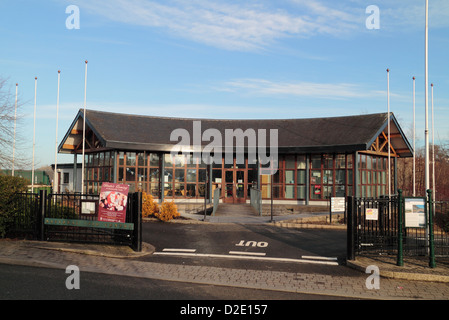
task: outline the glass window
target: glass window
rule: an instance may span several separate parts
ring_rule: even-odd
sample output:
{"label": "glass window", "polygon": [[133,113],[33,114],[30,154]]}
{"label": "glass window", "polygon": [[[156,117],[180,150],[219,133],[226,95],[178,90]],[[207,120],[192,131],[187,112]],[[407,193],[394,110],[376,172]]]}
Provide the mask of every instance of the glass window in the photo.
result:
{"label": "glass window", "polygon": [[159,155],[154,153],[152,153],[149,155],[150,161],[150,166],[155,167],[159,167]]}
{"label": "glass window", "polygon": [[195,169],[187,169],[187,173],[186,180],[188,182],[196,182],[196,180],[197,170]]}
{"label": "glass window", "polygon": [[295,186],[291,185],[286,185],[285,188],[285,198],[288,199],[294,199],[294,190]]}
{"label": "glass window", "polygon": [[306,182],[306,171],[304,170],[297,170],[297,184],[305,184]]}
{"label": "glass window", "polygon": [[146,181],[147,177],[147,168],[138,168],[138,181]]}
{"label": "glass window", "polygon": [[173,166],[173,162],[172,159],[171,154],[164,154],[164,159],[165,167],[171,167]]}
{"label": "glass window", "polygon": [[164,174],[164,182],[172,182],[173,180],[173,169],[169,168],[166,168]]}
{"label": "glass window", "polygon": [[313,169],[320,169],[321,167],[321,156],[319,155],[312,155],[311,160],[311,164]]}
{"label": "glass window", "polygon": [[150,182],[158,182],[159,180],[159,169],[157,169],[151,168],[150,171],[150,176],[149,178]]}
{"label": "glass window", "polygon": [[311,199],[321,199],[321,185],[319,184],[315,184],[311,186]]}
{"label": "glass window", "polygon": [[212,170],[212,182],[217,183],[221,183],[222,181],[222,170]]}
{"label": "glass window", "polygon": [[304,155],[302,155],[297,157],[297,169],[306,169],[306,156]]}
{"label": "glass window", "polygon": [[176,169],[175,172],[175,182],[184,182],[185,173],[184,169]]}
{"label": "glass window", "polygon": [[311,184],[321,184],[321,171],[313,170],[311,172]]}
{"label": "glass window", "polygon": [[127,152],[126,155],[126,166],[136,166],[136,153],[132,152]]}
{"label": "glass window", "polygon": [[196,185],[194,184],[187,184],[186,187],[186,196],[189,197],[195,197],[196,195]]}
{"label": "glass window", "polygon": [[124,165],[124,152],[119,152],[119,165],[122,166]]}
{"label": "glass window", "polygon": [[333,156],[331,155],[324,155],[324,168],[333,168]]}
{"label": "glass window", "polygon": [[205,182],[207,177],[206,176],[206,169],[199,169],[198,174],[198,181],[199,183],[203,183]]}
{"label": "glass window", "polygon": [[295,156],[286,156],[285,159],[285,168],[288,169],[295,169]]}
{"label": "glass window", "polygon": [[128,168],[127,166],[126,171],[126,181],[135,181],[136,179],[136,173],[135,168]]}
{"label": "glass window", "polygon": [[345,168],[346,166],[345,161],[346,163],[346,156],[343,154],[338,154],[336,157],[335,164],[336,162],[336,168],[341,169]]}
{"label": "glass window", "polygon": [[294,171],[292,170],[286,170],[285,173],[285,183],[288,184],[293,184],[295,183],[294,176]]}
{"label": "glass window", "polygon": [[257,170],[248,170],[248,183],[257,183],[258,178],[257,175]]}
{"label": "glass window", "polygon": [[297,198],[300,199],[305,199],[306,197],[306,187],[303,185],[299,186],[297,186]]}
{"label": "glass window", "polygon": [[336,178],[335,176],[336,180],[335,183],[338,184],[345,184],[345,170],[336,170],[335,172]]}
{"label": "glass window", "polygon": [[336,197],[344,197],[345,195],[345,186],[343,185],[338,185],[340,186],[336,186],[336,191],[335,189]]}
{"label": "glass window", "polygon": [[174,159],[175,167],[184,167],[185,165],[185,159],[184,155],[175,155]]}
{"label": "glass window", "polygon": [[324,170],[323,183],[326,184],[333,184],[333,171],[331,170]]}

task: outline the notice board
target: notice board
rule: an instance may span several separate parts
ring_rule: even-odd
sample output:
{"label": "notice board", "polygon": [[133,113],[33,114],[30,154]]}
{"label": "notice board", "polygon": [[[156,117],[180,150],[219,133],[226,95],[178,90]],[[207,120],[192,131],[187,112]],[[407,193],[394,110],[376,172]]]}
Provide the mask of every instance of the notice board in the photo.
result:
{"label": "notice board", "polygon": [[114,222],[118,222],[125,223],[126,217],[126,208],[128,197],[129,185],[122,184],[108,183],[103,183],[101,188],[100,195],[98,215],[98,221]]}

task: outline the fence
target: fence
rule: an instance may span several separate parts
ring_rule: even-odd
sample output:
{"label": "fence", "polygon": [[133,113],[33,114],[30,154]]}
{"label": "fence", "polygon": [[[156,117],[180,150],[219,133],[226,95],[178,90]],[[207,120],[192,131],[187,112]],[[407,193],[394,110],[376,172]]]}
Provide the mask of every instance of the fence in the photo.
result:
{"label": "fence", "polygon": [[398,265],[402,263],[403,256],[429,256],[431,266],[435,256],[449,256],[449,201],[432,202],[430,189],[426,198],[404,198],[401,191],[392,197],[370,198],[363,198],[347,197],[347,256],[349,260],[354,260],[357,255],[381,254],[392,255],[397,255]]}
{"label": "fence", "polygon": [[86,195],[78,193],[70,194],[47,194],[46,190],[41,190],[39,194],[31,193],[17,194],[11,204],[13,208],[12,223],[8,230],[9,235],[17,235],[30,237],[37,240],[48,241],[60,241],[129,245],[136,251],[141,251],[142,237],[142,229],[141,208],[142,198],[140,192],[130,194],[128,198],[125,223],[112,223],[97,221],[97,216],[99,199],[99,195]]}

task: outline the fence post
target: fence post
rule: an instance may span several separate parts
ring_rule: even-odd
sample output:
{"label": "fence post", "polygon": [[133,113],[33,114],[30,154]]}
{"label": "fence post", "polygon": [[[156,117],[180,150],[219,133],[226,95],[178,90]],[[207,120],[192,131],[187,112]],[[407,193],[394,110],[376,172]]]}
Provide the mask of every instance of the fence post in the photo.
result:
{"label": "fence post", "polygon": [[132,246],[133,250],[137,252],[141,252],[142,250],[142,198],[142,194],[141,192],[137,192],[132,195],[133,204],[132,205],[132,213],[134,226],[133,235]]}
{"label": "fence post", "polygon": [[348,196],[347,199],[347,259],[350,260],[355,260],[355,219],[356,215],[354,211],[355,205],[353,196]]}
{"label": "fence post", "polygon": [[434,242],[433,221],[433,209],[432,211],[433,205],[432,194],[432,190],[428,189],[430,190],[427,190],[428,198],[428,209],[429,215],[428,219],[429,227],[429,267],[431,268],[435,268],[436,266],[435,259],[434,246]]}
{"label": "fence post", "polygon": [[46,213],[45,210],[46,210],[46,206],[47,190],[44,189],[39,191],[39,206],[37,218],[38,228],[38,240],[43,241],[44,241],[44,232],[45,234],[44,225],[44,221]]}
{"label": "fence post", "polygon": [[398,200],[397,198],[398,204],[398,239],[397,266],[403,266],[403,210],[402,199],[403,201],[402,194],[402,190],[399,189],[398,192]]}

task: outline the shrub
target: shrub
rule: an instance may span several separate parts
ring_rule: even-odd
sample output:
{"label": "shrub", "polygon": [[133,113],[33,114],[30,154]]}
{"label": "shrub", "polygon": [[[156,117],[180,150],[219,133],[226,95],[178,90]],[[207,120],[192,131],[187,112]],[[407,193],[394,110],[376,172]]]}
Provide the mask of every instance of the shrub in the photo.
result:
{"label": "shrub", "polygon": [[13,221],[15,212],[16,212],[15,205],[20,196],[18,193],[25,192],[27,191],[28,180],[20,177],[15,177],[3,175],[0,175],[0,237],[4,238],[6,234],[10,225]]}
{"label": "shrub", "polygon": [[142,216],[144,217],[157,216],[157,215],[159,211],[159,207],[152,195],[145,192],[142,192]]}
{"label": "shrub", "polygon": [[180,214],[177,209],[177,207],[174,202],[165,202],[161,204],[159,213],[157,214],[157,218],[162,221],[169,221],[175,218],[180,216]]}

